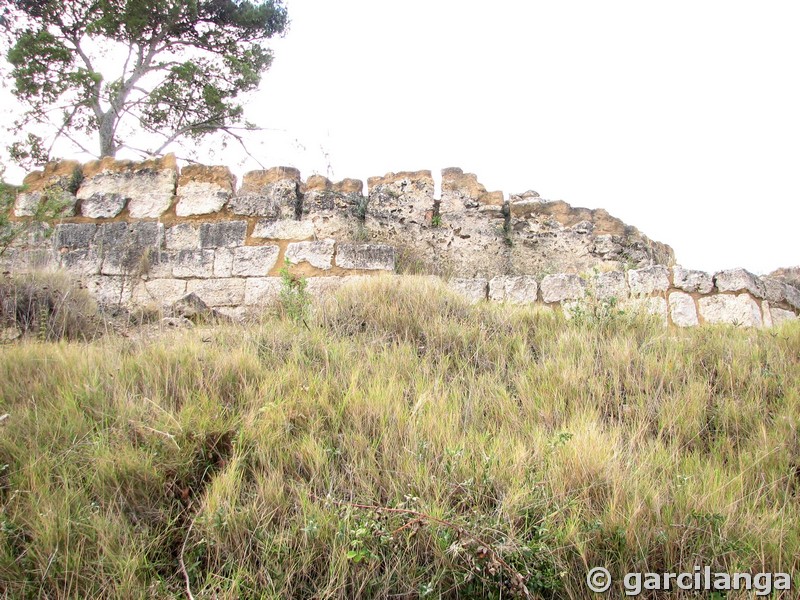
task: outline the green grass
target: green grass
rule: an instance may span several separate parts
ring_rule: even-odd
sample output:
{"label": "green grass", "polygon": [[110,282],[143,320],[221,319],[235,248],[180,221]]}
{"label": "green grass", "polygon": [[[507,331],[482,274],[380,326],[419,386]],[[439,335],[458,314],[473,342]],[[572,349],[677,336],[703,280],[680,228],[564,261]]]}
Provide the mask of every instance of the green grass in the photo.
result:
{"label": "green grass", "polygon": [[521,592],[512,579],[521,575],[533,598],[593,599],[583,582],[588,567],[607,566],[617,578],[629,571],[691,571],[696,563],[721,571],[800,571],[800,327],[797,323],[769,332],[718,326],[669,331],[652,322],[615,316],[612,327],[602,320],[567,320],[549,311],[493,305],[470,306],[427,278],[377,279],[346,290],[303,323],[271,318],[258,325],[167,332],[155,339],[107,335],[90,343],[25,341],[0,347],[0,414],[9,413],[0,430],[0,592],[7,598],[186,598],[187,584],[194,598],[498,598]]}

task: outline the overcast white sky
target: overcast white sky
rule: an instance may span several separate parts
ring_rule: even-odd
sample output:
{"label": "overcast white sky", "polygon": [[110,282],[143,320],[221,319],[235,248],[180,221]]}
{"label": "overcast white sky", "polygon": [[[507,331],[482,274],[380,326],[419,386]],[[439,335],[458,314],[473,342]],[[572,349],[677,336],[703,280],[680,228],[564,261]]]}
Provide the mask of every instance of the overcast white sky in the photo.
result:
{"label": "overcast white sky", "polygon": [[[287,164],[299,167],[305,176],[317,172],[335,178],[378,176],[390,171],[459,167],[477,174],[487,188],[512,193],[534,189],[544,197],[590,208],[604,208],[656,240],[671,244],[683,266],[713,270],[741,266],[760,273],[800,263],[800,3],[795,1],[679,0],[658,3],[648,0],[495,0],[491,2],[472,0],[287,0],[292,26],[286,37],[274,43],[275,61],[248,109],[249,119],[274,130],[260,133],[251,148],[265,166]],[[212,161],[233,164],[234,151],[214,156]]]}

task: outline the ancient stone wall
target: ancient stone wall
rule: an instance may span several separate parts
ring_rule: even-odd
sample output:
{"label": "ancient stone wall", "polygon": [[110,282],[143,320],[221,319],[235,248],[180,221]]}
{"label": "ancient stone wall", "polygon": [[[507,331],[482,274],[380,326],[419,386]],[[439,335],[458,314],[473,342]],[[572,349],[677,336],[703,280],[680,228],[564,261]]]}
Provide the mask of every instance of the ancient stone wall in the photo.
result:
{"label": "ancient stone wall", "polygon": [[53,197],[65,205],[59,219],[33,228],[4,253],[0,265],[5,271],[19,272],[37,269],[62,269],[72,274],[103,304],[168,306],[191,292],[221,312],[235,316],[268,303],[280,293],[280,271],[287,263],[295,275],[306,276],[311,294],[328,292],[349,279],[396,271],[419,271],[444,275],[454,288],[473,299],[540,303],[568,308],[577,300],[614,298],[624,304],[642,306],[678,326],[727,320],[757,326],[797,316],[797,289],[778,281],[765,282],[741,270],[708,275],[674,268],[673,251],[599,209],[574,208],[562,201],[548,202],[531,191],[506,197],[502,192],[488,192],[473,175],[454,168],[442,171],[441,197],[436,199],[431,171],[393,173],[368,179],[366,192],[361,181],[348,179],[335,183],[316,175],[303,180],[298,170],[284,166],[245,174],[240,187],[227,167],[192,165],[179,169],[173,156],[137,163],[107,159],[82,165],[69,161],[49,164],[43,171],[30,174],[17,198],[11,220],[29,220],[44,199]]}

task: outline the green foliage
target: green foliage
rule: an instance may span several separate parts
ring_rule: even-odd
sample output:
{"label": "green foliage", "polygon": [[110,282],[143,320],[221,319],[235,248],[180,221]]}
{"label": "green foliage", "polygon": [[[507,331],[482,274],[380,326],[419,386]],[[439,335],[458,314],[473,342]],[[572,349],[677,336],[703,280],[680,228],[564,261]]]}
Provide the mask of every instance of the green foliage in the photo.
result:
{"label": "green foliage", "polygon": [[[26,131],[31,124],[46,125],[53,129],[47,140],[32,133],[12,144],[10,150],[16,161],[39,164],[47,160],[53,141],[61,135],[75,142],[74,133],[98,135],[100,156],[113,156],[129,136],[132,127],[160,136],[160,147],[149,149],[156,154],[180,138],[198,139],[217,130],[231,134],[231,127],[243,123],[243,108],[236,98],[258,87],[262,73],[269,67],[273,55],[264,43],[288,28],[287,11],[280,0],[72,0],[66,4],[60,0],[12,0],[4,15],[3,40],[9,49],[7,55],[14,93],[28,108],[15,127]],[[111,68],[101,67],[103,56],[110,52],[119,57]]]}
{"label": "green foliage", "polygon": [[437,228],[441,227],[442,221],[442,216],[438,214],[434,214],[431,221],[431,225],[433,228]]}
{"label": "green foliage", "polygon": [[309,316],[311,305],[311,297],[307,290],[307,278],[293,274],[290,271],[291,264],[288,259],[285,259],[284,266],[280,271],[281,283],[281,289],[279,295],[279,303],[284,314],[294,322],[303,322]]}

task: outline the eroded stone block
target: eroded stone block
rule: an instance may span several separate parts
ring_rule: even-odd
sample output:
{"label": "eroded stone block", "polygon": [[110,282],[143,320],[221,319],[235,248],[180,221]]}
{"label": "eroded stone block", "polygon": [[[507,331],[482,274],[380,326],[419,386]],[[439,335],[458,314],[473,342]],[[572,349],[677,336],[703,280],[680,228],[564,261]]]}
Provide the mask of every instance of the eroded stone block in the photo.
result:
{"label": "eroded stone block", "polygon": [[90,223],[62,223],[55,226],[52,237],[53,248],[56,250],[67,250],[88,249],[94,242],[97,231],[97,225]]}
{"label": "eroded stone block", "polygon": [[537,301],[538,287],[536,280],[533,276],[496,276],[489,281],[488,296],[489,300],[519,304],[532,303]]}
{"label": "eroded stone block", "polygon": [[234,249],[230,248],[218,248],[215,250],[214,269],[214,276],[219,278],[222,277],[231,277],[233,272]]}
{"label": "eroded stone block", "polygon": [[366,270],[386,270],[393,271],[395,267],[396,253],[395,248],[389,245],[373,244],[359,244],[339,243],[336,247],[336,263],[340,268]]}
{"label": "eroded stone block", "polygon": [[735,269],[720,271],[714,275],[714,282],[718,290],[722,292],[729,292],[746,291],[756,298],[766,298],[766,289],[764,283],[755,275],[744,269]]}
{"label": "eroded stone block", "polygon": [[698,302],[700,315],[708,323],[725,323],[746,326],[761,327],[763,323],[760,309],[758,303],[747,293],[737,295],[723,294],[700,298]]}
{"label": "eroded stone block", "polygon": [[246,279],[245,288],[245,296],[244,301],[245,305],[266,305],[276,300],[279,296],[282,286],[281,278],[277,277],[250,277]]}
{"label": "eroded stone block", "polygon": [[703,294],[707,294],[712,291],[714,286],[712,276],[708,273],[702,271],[685,269],[681,267],[677,266],[673,268],[673,283],[675,287],[687,292],[694,292]]}
{"label": "eroded stone block", "polygon": [[155,252],[159,252],[163,239],[164,226],[160,223],[150,222],[127,223],[126,222],[101,224],[94,239],[103,258],[101,274],[106,275],[141,275],[146,273],[149,267],[150,256]]}
{"label": "eroded stone block", "polygon": [[62,208],[59,212],[60,216],[68,217],[74,215],[77,201],[75,194],[81,178],[81,168],[79,163],[75,161],[55,161],[47,163],[42,171],[35,171],[29,174],[24,178],[23,183],[26,191],[17,195],[14,211],[15,217],[30,217],[35,215],[43,200],[52,201],[59,204]]}
{"label": "eroded stone block", "polygon": [[182,250],[172,253],[172,275],[176,278],[210,278],[214,276],[214,262],[215,250],[207,249],[209,250]]}
{"label": "eroded stone block", "polygon": [[236,195],[231,198],[228,204],[229,209],[236,214],[267,217],[272,219],[291,218],[296,217],[301,211],[299,189],[300,191],[300,174],[298,170],[290,167],[276,167],[266,170],[249,172],[244,175],[242,187]]}
{"label": "eroded stone block", "polygon": [[186,295],[187,281],[180,279],[154,279],[154,280],[138,282],[133,291],[132,302],[138,305],[156,304],[163,307],[170,306],[182,298]]}
{"label": "eroded stone block", "polygon": [[452,279],[447,283],[449,288],[461,296],[474,303],[487,299],[488,289],[488,281],[484,278],[472,278],[468,279],[460,278]]}
{"label": "eroded stone block", "polygon": [[216,278],[212,279],[205,279],[189,280],[187,283],[187,293],[194,293],[204,302],[209,306],[237,306],[242,304],[244,300],[245,288],[245,279],[239,278]]}
{"label": "eroded stone block", "polygon": [[303,221],[299,221],[292,219],[284,219],[275,221],[267,220],[259,220],[256,224],[253,232],[252,237],[256,238],[286,240],[305,240],[314,236],[314,227],[312,222],[307,220]]}
{"label": "eroded stone block", "polygon": [[203,248],[210,248],[235,247],[244,245],[247,229],[247,222],[242,220],[240,221],[223,221],[212,223],[203,223],[200,228],[200,246]]}
{"label": "eroded stone block", "polygon": [[165,229],[165,245],[168,250],[179,250],[200,249],[200,227],[187,223],[180,223]]}
{"label": "eroded stone block", "polygon": [[180,217],[185,216],[211,214],[220,211],[228,200],[232,197],[235,187],[235,178],[227,167],[220,166],[188,165],[182,169],[177,188],[177,194],[176,215]]}
{"label": "eroded stone block", "polygon": [[629,297],[629,290],[624,272],[620,271],[610,271],[603,273],[598,273],[589,278],[588,283],[588,287],[592,295],[599,300],[612,300],[610,299],[623,300]]}
{"label": "eroded stone block", "polygon": [[585,294],[585,283],[579,276],[572,274],[557,274],[544,276],[540,286],[543,300],[546,303],[561,302],[571,300],[579,300],[583,298]]}
{"label": "eroded stone block", "polygon": [[797,320],[798,316],[794,312],[777,307],[770,306],[768,309],[771,317],[772,325],[778,326],[786,322]]}
{"label": "eroded stone block", "polygon": [[682,327],[696,326],[699,322],[696,308],[694,300],[690,295],[683,292],[673,292],[669,294],[669,304],[672,321],[675,325]]}
{"label": "eroded stone block", "polygon": [[233,276],[260,277],[265,277],[276,264],[280,249],[279,246],[269,245],[267,246],[247,246],[235,248],[233,256],[232,273]]}
{"label": "eroded stone block", "polygon": [[305,261],[312,266],[320,269],[327,270],[331,268],[333,259],[335,241],[331,239],[319,241],[296,242],[288,244],[285,256],[292,264],[298,264]]}
{"label": "eroded stone block", "polygon": [[652,266],[641,269],[637,269],[628,271],[628,281],[631,294],[638,296],[644,296],[666,291],[670,287],[669,275],[669,271],[666,267],[660,266]]}

